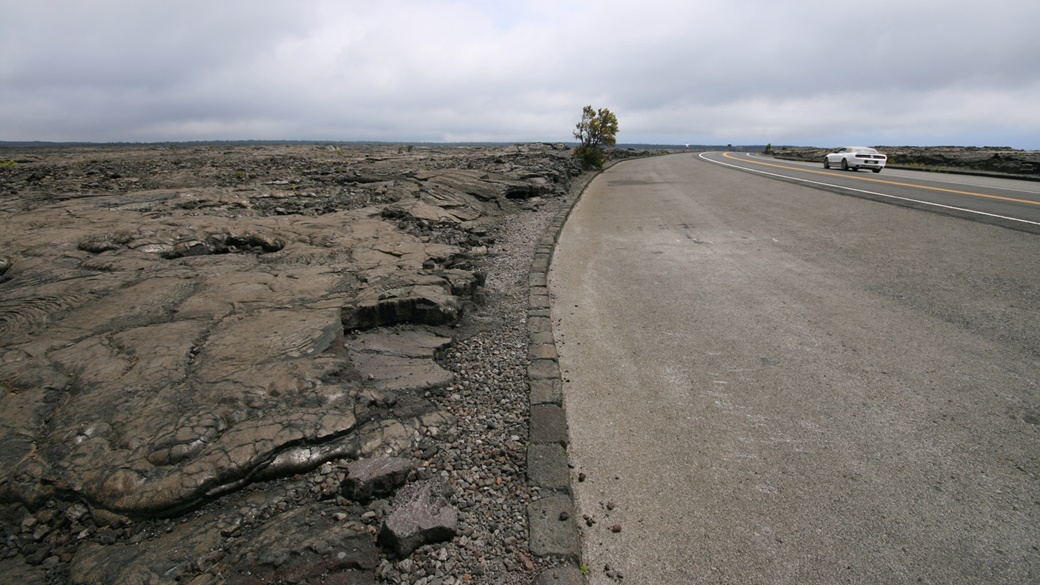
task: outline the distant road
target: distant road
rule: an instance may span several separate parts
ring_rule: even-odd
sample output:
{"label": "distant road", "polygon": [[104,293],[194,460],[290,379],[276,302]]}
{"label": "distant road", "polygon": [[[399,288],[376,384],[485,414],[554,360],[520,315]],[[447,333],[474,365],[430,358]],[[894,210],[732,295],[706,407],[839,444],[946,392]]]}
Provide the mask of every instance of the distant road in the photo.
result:
{"label": "distant road", "polygon": [[[961,183],[926,182],[915,173],[826,173],[822,168],[745,157],[689,153],[621,162],[593,180],[564,227],[548,279],[570,432],[569,457],[583,480],[573,483],[583,532],[583,552],[592,585],[624,583],[790,583],[1040,583],[1040,235],[847,195],[846,188],[893,193],[924,201],[933,197],[1011,217],[1028,213],[1037,194]],[[826,189],[708,162],[703,159],[835,185]],[[947,192],[978,192],[1026,203]],[[935,180],[973,181],[977,179],[941,176]]]}
{"label": "distant road", "polygon": [[877,174],[867,171],[842,171],[838,169],[822,169],[822,163],[786,161],[751,153],[712,152],[699,155],[704,160],[780,179],[798,181],[803,184],[869,198],[978,220],[1036,233],[1040,233],[1040,182],[905,170],[888,168]]}

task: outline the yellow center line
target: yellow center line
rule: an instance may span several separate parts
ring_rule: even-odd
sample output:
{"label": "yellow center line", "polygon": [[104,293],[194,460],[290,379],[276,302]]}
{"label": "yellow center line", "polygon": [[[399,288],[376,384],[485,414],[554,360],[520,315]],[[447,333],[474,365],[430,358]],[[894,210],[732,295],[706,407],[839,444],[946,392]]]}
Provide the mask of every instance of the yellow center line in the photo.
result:
{"label": "yellow center line", "polygon": [[[856,176],[844,177],[863,181],[942,192],[1019,203],[1034,205],[1040,205],[1040,201],[1027,200],[990,194],[963,191],[939,187],[919,185],[887,180]],[[759,165],[829,176],[835,176],[833,172],[812,170],[758,161],[745,157],[735,156],[725,151],[722,155],[727,158]]]}

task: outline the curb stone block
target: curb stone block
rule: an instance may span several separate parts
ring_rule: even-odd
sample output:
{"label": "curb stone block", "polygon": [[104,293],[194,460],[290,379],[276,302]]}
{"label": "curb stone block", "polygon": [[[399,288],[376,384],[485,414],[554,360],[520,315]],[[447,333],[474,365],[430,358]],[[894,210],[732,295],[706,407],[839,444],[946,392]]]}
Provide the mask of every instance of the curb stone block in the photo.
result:
{"label": "curb stone block", "polygon": [[569,491],[570,474],[567,462],[567,453],[563,446],[558,444],[533,444],[528,445],[527,459],[528,463],[527,475],[531,485],[547,489]]}
{"label": "curb stone block", "polygon": [[[533,309],[529,310],[529,316],[534,317],[551,317],[551,312],[549,308],[545,308],[541,309]],[[534,341],[533,333],[532,336],[532,343],[538,343]],[[550,339],[552,338],[550,335]]]}
{"label": "curb stone block", "polygon": [[574,505],[570,495],[553,495],[530,503],[528,507],[530,532],[530,546],[532,553],[541,556],[559,556],[577,561],[580,554],[579,534],[574,516]]}
{"label": "curb stone block", "polygon": [[574,562],[571,566],[557,567],[544,572],[536,578],[533,585],[580,585],[585,579],[577,567],[581,553],[580,536],[575,517],[575,507],[570,488],[570,474],[567,462],[568,434],[562,394],[562,379],[552,326],[551,301],[548,292],[548,273],[559,235],[569,215],[596,173],[583,184],[576,196],[568,198],[539,241],[529,270],[528,283],[529,302],[527,323],[529,339],[528,386],[530,405],[528,457],[528,484],[557,492],[547,497],[528,504],[529,548],[533,555],[562,557]]}
{"label": "curb stone block", "polygon": [[556,360],[544,359],[536,359],[531,361],[528,367],[528,377],[532,379],[560,378],[560,373],[559,366]]}
{"label": "curb stone block", "polygon": [[551,331],[549,332],[542,332],[532,333],[530,336],[530,344],[554,344],[554,337]]}
{"label": "curb stone block", "polygon": [[561,406],[550,404],[533,405],[530,410],[530,442],[535,443],[556,443],[566,446],[568,442],[567,426],[564,411]]}
{"label": "curb stone block", "polygon": [[546,309],[550,307],[548,294],[535,292],[531,292],[529,299],[529,307],[535,309]]}
{"label": "curb stone block", "polygon": [[529,333],[533,333],[545,331],[552,331],[551,319],[547,317],[533,317],[528,320],[528,329]]}
{"label": "curb stone block", "polygon": [[536,405],[547,404],[562,405],[562,382],[558,379],[543,378],[529,380],[529,388],[530,402],[532,406]]}
{"label": "curb stone block", "polygon": [[558,356],[555,344],[548,343],[538,344],[532,343],[529,348],[529,359],[534,360],[542,359],[553,360],[557,360]]}

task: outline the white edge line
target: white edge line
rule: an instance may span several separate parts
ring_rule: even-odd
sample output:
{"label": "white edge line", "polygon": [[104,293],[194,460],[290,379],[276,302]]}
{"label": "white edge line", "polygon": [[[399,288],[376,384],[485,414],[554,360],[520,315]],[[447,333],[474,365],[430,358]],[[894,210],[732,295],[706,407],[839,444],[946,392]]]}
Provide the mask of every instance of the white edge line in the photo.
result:
{"label": "white edge line", "polygon": [[[924,181],[932,183],[965,186],[978,186],[966,183],[936,178],[936,174],[941,177],[942,173],[929,173],[925,171],[905,168],[887,167],[893,171],[899,171],[921,173],[931,176],[921,177],[916,177],[912,180]],[[1002,187],[1001,190],[1030,195],[1039,195],[1040,191]],[[748,158],[770,160],[776,161],[781,159],[766,157],[758,153],[749,152],[745,153]],[[1013,181],[1016,179],[1009,177],[1005,178],[999,177],[992,177],[993,179],[1001,181]],[[819,164],[806,161],[801,161],[785,160],[785,162],[803,162],[808,165]],[[976,175],[959,175],[963,177],[979,177]]]}
{"label": "white edge line", "polygon": [[709,153],[700,153],[699,158],[708,162],[750,172],[816,185],[834,188],[896,200],[944,209],[957,211],[1037,226],[1040,226],[1040,222],[1037,222],[959,207],[919,200],[882,193],[848,187],[779,174],[741,166],[710,159],[704,156]]}

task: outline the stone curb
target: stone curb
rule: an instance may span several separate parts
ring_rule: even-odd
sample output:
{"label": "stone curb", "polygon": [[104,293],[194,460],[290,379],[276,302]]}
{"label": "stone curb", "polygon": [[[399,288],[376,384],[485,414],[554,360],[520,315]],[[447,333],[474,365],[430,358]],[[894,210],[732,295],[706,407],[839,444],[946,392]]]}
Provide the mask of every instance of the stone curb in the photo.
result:
{"label": "stone curb", "polygon": [[530,552],[539,557],[556,557],[566,561],[566,566],[549,570],[538,576],[533,583],[580,583],[584,581],[579,570],[581,547],[567,455],[568,433],[562,391],[562,381],[552,326],[547,278],[557,240],[568,217],[589,184],[600,173],[596,172],[566,201],[538,243],[529,273],[528,337],[528,380],[530,407],[527,477],[529,486],[539,489],[537,498],[528,504]]}

